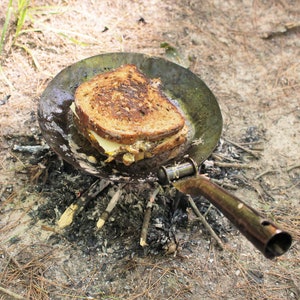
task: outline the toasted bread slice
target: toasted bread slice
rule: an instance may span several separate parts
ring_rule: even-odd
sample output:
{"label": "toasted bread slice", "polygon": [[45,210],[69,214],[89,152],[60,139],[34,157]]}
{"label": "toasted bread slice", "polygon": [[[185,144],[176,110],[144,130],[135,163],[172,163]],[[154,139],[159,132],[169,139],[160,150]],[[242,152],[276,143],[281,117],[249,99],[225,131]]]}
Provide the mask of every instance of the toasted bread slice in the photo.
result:
{"label": "toasted bread slice", "polygon": [[157,141],[173,135],[179,132],[185,126],[185,120],[177,108],[161,91],[159,79],[149,79],[142,73],[138,69],[135,65],[128,64],[111,71],[97,75],[90,80],[80,85],[75,92],[75,110],[82,126],[86,126],[87,128],[103,138],[120,143],[130,145],[138,141]]}

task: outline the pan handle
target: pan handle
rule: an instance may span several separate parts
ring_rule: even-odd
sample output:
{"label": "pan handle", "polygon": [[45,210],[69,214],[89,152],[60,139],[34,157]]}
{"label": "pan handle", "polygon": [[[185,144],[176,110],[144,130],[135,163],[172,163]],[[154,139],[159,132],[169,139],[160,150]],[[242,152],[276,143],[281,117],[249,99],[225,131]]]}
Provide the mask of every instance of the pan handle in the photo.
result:
{"label": "pan handle", "polygon": [[[192,196],[197,196],[201,195],[205,197],[227,217],[251,243],[259,250],[263,253],[265,257],[270,259],[283,254],[289,249],[292,243],[292,238],[290,234],[280,229],[277,225],[263,217],[254,209],[242,201],[219,186],[210,181],[205,175],[197,175],[195,176],[186,178],[172,183],[176,189],[185,194],[189,194]],[[160,170],[161,174],[166,170]]]}

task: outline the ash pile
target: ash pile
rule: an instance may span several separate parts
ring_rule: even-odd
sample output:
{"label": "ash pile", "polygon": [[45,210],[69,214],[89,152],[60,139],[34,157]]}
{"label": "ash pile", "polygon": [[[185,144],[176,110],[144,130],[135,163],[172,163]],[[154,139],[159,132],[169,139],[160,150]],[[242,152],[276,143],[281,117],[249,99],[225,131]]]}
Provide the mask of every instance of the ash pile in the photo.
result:
{"label": "ash pile", "polygon": [[[42,220],[46,225],[53,229],[51,240],[53,244],[59,243],[66,240],[86,253],[113,253],[120,257],[131,255],[146,255],[179,254],[182,249],[188,251],[192,245],[210,242],[215,243],[214,239],[207,227],[207,223],[222,242],[226,244],[228,233],[237,231],[220,211],[213,206],[203,196],[192,198],[200,213],[207,222],[206,226],[193,212],[188,200],[189,196],[182,194],[170,185],[162,186],[157,183],[150,183],[144,182],[125,184],[108,182],[86,174],[76,169],[61,159],[49,149],[44,148],[33,157],[23,153],[30,161],[28,172],[31,182],[28,191],[41,193],[43,201],[31,215],[33,221]],[[216,149],[210,157],[202,164],[200,172],[205,174],[218,184],[229,190],[236,189],[243,187],[250,188],[243,174],[243,167],[249,160],[249,153],[245,153],[244,149],[225,140],[221,139]],[[79,204],[79,208],[72,217],[72,221],[61,229],[57,229],[57,224],[68,207],[75,203]],[[259,136],[255,130],[250,129],[242,140],[246,144],[259,143]],[[112,211],[106,214],[100,230],[98,224],[113,198],[117,198]],[[152,201],[150,219],[145,230],[144,226],[145,215],[151,197]],[[144,232],[143,248],[141,244],[141,237]]]}

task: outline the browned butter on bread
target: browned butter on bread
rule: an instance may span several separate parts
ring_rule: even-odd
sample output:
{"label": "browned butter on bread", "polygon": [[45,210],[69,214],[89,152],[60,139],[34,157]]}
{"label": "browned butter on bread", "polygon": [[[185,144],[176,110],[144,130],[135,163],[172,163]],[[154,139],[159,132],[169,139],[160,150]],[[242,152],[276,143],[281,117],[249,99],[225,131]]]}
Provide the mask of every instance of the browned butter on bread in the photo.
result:
{"label": "browned butter on bread", "polygon": [[81,84],[77,89],[75,93],[75,104],[74,115],[75,123],[82,134],[89,139],[92,144],[108,157],[107,161],[119,158],[124,164],[129,165],[134,162],[155,155],[161,151],[166,151],[175,147],[183,143],[186,139],[187,129],[185,123],[185,119],[174,104],[165,96],[161,89],[159,79],[148,79],[134,64],[126,64],[114,70],[97,75],[88,81]]}

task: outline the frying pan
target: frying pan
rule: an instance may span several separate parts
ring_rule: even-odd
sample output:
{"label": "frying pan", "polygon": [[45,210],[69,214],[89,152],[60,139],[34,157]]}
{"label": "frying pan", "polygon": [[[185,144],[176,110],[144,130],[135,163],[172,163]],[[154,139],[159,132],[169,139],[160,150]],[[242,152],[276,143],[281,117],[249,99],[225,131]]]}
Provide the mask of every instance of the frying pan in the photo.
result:
{"label": "frying pan", "polygon": [[[152,181],[159,181],[164,184],[172,184],[180,191],[194,196],[203,195],[224,213],[255,246],[269,259],[284,254],[289,248],[293,239],[288,233],[279,229],[276,225],[262,217],[252,208],[220,187],[215,185],[204,176],[198,174],[198,166],[211,154],[219,140],[222,129],[222,115],[218,104],[213,94],[201,79],[187,69],[164,59],[137,53],[109,53],[95,56],[82,60],[62,70],[48,85],[41,97],[38,109],[39,124],[44,138],[51,148],[65,160],[75,167],[95,176],[117,182]],[[97,74],[111,70],[125,64],[134,64],[149,78],[160,78],[164,92],[185,116],[190,129],[186,143],[182,145],[174,159],[169,160],[169,154],[163,154],[136,162],[129,167],[117,162],[104,163],[106,158],[93,148],[87,140],[79,134],[74,126],[70,106],[74,100],[74,94],[77,87]]]}

